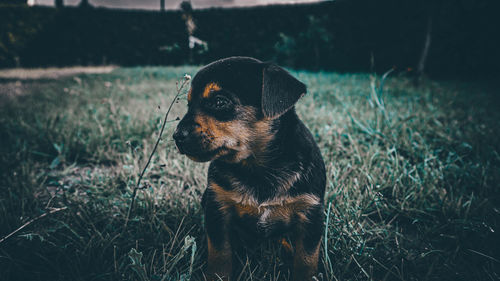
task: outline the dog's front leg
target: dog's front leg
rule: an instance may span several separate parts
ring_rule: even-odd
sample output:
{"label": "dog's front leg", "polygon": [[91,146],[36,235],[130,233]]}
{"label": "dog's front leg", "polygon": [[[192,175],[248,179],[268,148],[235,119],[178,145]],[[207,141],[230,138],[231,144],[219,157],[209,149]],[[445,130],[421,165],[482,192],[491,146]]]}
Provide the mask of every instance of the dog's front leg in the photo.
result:
{"label": "dog's front leg", "polygon": [[323,230],[323,210],[322,206],[316,206],[307,214],[307,218],[303,219],[301,223],[298,224],[294,237],[294,255],[292,281],[310,281],[317,273],[320,246],[320,242]]}
{"label": "dog's front leg", "polygon": [[205,206],[205,225],[207,240],[208,252],[206,277],[208,281],[230,280],[232,272],[232,251],[228,231],[226,214],[220,209],[220,205],[215,200],[211,190],[207,190]]}
{"label": "dog's front leg", "polygon": [[217,280],[229,280],[232,272],[232,253],[230,244],[228,241],[224,241],[221,245],[215,246],[212,240],[207,233],[208,252],[207,269],[206,276],[208,281]]}
{"label": "dog's front leg", "polygon": [[296,242],[295,249],[293,269],[293,281],[308,281],[312,280],[312,277],[316,275],[317,271],[319,252],[319,246],[320,244],[318,240],[317,245],[308,250],[304,243],[304,239]]}

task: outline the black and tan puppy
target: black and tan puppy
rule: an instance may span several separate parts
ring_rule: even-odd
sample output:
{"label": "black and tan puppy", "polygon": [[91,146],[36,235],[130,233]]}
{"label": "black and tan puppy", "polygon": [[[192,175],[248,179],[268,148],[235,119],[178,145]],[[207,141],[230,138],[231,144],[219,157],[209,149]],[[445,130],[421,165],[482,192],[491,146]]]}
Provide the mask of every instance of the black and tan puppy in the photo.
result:
{"label": "black and tan puppy", "polygon": [[178,125],[174,137],[178,149],[192,160],[201,162],[212,161],[208,173],[208,185],[201,201],[204,207],[208,248],[208,267],[206,276],[208,280],[231,279],[234,250],[243,246],[250,247],[265,239],[287,236],[293,243],[293,280],[311,280],[317,270],[320,241],[323,228],[323,201],[325,185],[325,169],[321,154],[309,131],[296,115],[294,105],[306,92],[305,85],[293,77],[285,70],[275,65],[244,57],[231,57],[214,62],[201,69],[194,78],[188,96],[188,111]]}

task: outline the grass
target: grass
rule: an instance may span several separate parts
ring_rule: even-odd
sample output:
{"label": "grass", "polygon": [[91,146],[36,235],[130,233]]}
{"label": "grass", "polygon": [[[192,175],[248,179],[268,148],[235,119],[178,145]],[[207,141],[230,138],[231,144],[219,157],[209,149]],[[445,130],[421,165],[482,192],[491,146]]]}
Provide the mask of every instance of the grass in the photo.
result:
{"label": "grass", "polygon": [[[186,73],[193,75],[197,67],[145,67],[141,68],[118,68],[107,74],[81,74],[77,76],[16,82],[10,79],[0,80],[0,87],[16,85],[22,90],[0,98],[0,239],[30,220],[36,219],[0,244],[0,280],[202,280],[202,270],[206,254],[200,199],[205,186],[207,165],[195,163],[178,154],[171,139],[176,117],[182,117],[186,107],[185,98],[173,107],[163,139],[143,180],[145,189],[139,190],[128,226],[124,226],[135,183],[154,145],[167,106],[176,93],[176,83]],[[308,86],[309,92],[297,105],[298,113],[313,133],[322,151],[327,168],[328,183],[326,197],[327,223],[321,256],[321,280],[500,280],[500,126],[499,100],[493,88],[477,83],[425,81],[420,88],[413,87],[410,80],[402,76],[390,76],[381,87],[381,77],[361,74],[294,72]],[[238,280],[288,280],[289,270],[277,244],[270,243],[241,258],[243,270]]]}

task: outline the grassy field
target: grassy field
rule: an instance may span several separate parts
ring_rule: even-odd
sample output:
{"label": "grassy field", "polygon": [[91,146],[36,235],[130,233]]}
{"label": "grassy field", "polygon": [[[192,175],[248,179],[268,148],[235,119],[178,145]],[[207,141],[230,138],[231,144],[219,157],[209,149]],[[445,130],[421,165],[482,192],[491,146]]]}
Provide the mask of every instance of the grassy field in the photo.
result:
{"label": "grassy field", "polygon": [[[185,73],[194,74],[196,67],[120,68],[104,74],[81,74],[71,77],[17,81],[13,78],[0,80],[0,280],[201,280],[206,253],[200,199],[205,186],[207,165],[195,163],[178,154],[171,139],[176,117],[181,117],[186,107],[185,97],[175,104],[162,141],[145,176],[129,221],[125,228],[125,221],[135,183],[155,143],[164,113],[176,92],[176,83]],[[309,87],[309,93],[297,104],[298,113],[313,133],[321,149],[327,166],[326,229],[320,259],[322,275],[318,280],[500,280],[500,101],[494,88],[478,83],[425,81],[418,89],[405,77],[391,76],[382,83],[381,77],[361,74],[294,72]],[[288,280],[289,268],[277,245],[269,242],[242,259],[243,271],[237,280]]]}

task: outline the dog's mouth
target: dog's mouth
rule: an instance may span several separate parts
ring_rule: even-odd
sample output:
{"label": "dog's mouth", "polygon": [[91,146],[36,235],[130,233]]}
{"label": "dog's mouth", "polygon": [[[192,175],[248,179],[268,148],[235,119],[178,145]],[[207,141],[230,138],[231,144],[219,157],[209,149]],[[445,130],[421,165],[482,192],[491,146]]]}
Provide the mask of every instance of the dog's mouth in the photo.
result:
{"label": "dog's mouth", "polygon": [[222,153],[225,149],[223,147],[212,150],[207,150],[209,151],[198,149],[189,148],[182,146],[180,146],[176,144],[176,146],[180,153],[185,155],[192,160],[198,162],[205,162],[213,160],[216,157]]}

